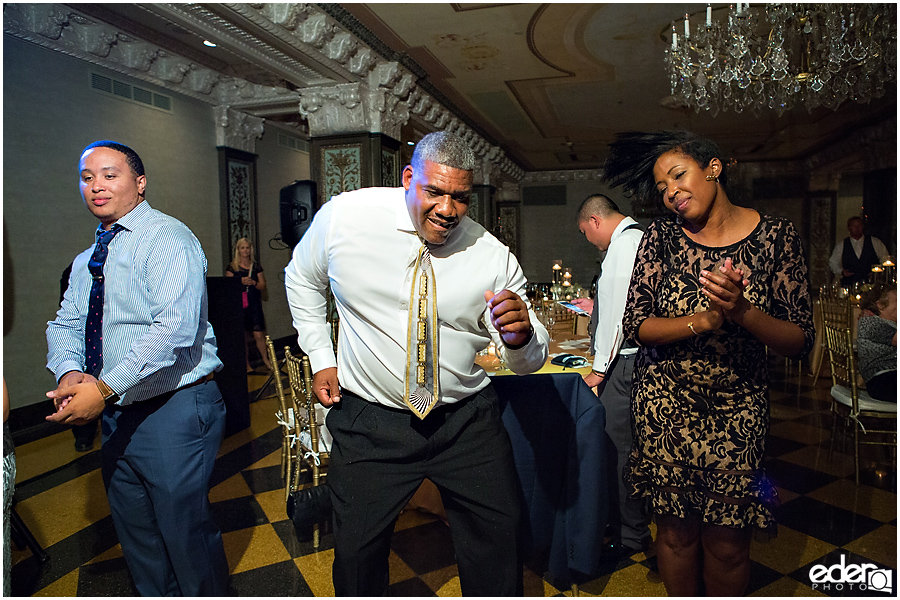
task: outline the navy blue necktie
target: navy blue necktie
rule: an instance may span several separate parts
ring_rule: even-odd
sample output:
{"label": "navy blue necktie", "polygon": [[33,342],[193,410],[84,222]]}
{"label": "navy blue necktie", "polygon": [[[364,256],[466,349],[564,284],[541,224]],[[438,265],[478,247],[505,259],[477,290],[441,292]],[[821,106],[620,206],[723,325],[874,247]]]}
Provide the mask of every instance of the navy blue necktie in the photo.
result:
{"label": "navy blue necktie", "polygon": [[102,328],[104,297],[104,284],[103,267],[108,255],[108,247],[114,236],[125,227],[115,223],[109,231],[98,229],[97,234],[97,242],[88,264],[88,268],[93,278],[90,295],[88,311],[85,328],[85,337],[86,373],[98,377],[103,365],[102,352]]}

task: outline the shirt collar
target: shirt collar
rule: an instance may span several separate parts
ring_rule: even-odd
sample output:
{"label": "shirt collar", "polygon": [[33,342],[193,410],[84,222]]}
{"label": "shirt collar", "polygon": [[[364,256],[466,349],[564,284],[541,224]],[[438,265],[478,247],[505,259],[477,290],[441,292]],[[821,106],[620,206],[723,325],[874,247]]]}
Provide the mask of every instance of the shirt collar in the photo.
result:
{"label": "shirt collar", "polygon": [[[152,208],[145,199],[139,203],[128,213],[115,222],[115,224],[120,226],[127,230],[132,231],[135,227],[152,209]],[[98,232],[103,228],[102,222],[98,227]]]}
{"label": "shirt collar", "polygon": [[402,188],[397,188],[399,200],[397,204],[396,219],[396,225],[398,230],[407,232],[416,233],[416,229],[409,214],[406,202],[405,193],[405,189],[401,187]]}
{"label": "shirt collar", "polygon": [[633,218],[626,216],[616,227],[611,235],[611,239],[615,239],[617,237],[629,226],[637,223]]}

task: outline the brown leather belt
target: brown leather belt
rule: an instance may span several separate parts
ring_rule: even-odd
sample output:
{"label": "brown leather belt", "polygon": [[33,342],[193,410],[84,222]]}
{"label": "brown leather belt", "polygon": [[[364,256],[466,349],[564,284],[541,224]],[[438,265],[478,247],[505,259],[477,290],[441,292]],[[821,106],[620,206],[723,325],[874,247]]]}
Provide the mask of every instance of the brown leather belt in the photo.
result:
{"label": "brown leather belt", "polygon": [[206,383],[214,379],[214,372],[212,372],[207,375],[202,377],[196,381],[182,386],[175,391],[183,390],[189,388]]}
{"label": "brown leather belt", "polygon": [[173,390],[143,401],[137,402],[122,406],[117,404],[111,405],[111,408],[122,411],[139,409],[142,408],[149,411],[148,407],[158,405],[167,402],[172,396],[181,391],[212,381],[214,378],[214,371],[207,375],[202,377],[195,381]]}

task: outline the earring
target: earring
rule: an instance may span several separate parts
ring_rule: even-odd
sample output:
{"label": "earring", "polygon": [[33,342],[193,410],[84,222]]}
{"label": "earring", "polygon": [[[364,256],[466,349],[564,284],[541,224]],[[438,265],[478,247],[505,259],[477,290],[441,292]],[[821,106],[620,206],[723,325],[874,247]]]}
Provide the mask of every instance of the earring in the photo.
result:
{"label": "earring", "polygon": [[683,218],[679,213],[676,217],[675,222],[676,220],[676,224],[681,225],[683,224]]}
{"label": "earring", "polygon": [[716,175],[712,174],[706,176],[706,180],[709,181],[714,181],[718,182],[718,179]]}

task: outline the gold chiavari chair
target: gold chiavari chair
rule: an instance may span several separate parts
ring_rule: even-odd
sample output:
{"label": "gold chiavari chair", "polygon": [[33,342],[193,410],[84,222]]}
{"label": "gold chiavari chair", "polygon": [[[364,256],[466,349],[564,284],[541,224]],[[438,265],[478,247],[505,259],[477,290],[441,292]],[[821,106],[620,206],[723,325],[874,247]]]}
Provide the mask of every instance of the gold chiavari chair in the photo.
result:
{"label": "gold chiavari chair", "polygon": [[[312,375],[308,355],[297,357],[291,354],[290,349],[286,346],[285,354],[290,390],[295,412],[294,413],[298,431],[297,436],[298,477],[300,463],[306,463],[312,474],[312,485],[317,486],[323,483],[327,473],[329,454],[321,444],[321,425],[318,421],[315,409],[317,402],[312,389]],[[313,547],[318,549],[320,537],[320,523],[313,526]],[[299,477],[294,479],[296,485]]]}
{"label": "gold chiavari chair", "polygon": [[296,473],[299,468],[295,440],[297,435],[295,418],[296,412],[293,407],[293,403],[289,404],[286,398],[281,377],[281,370],[271,338],[267,334],[266,339],[267,351],[270,361],[273,366],[273,380],[279,402],[279,410],[276,414],[276,418],[282,429],[283,437],[282,441],[281,472],[285,487],[286,500],[291,491],[296,485]]}
{"label": "gold chiavari chair", "polygon": [[893,461],[896,470],[896,430],[897,402],[886,402],[872,399],[866,391],[860,389],[851,329],[847,323],[838,323],[826,317],[824,328],[832,375],[831,395],[833,399],[832,409],[834,418],[831,443],[832,453],[837,428],[840,423],[846,428],[852,428],[854,451],[855,483],[859,485],[860,463],[860,445],[880,445],[893,447]]}
{"label": "gold chiavari chair", "polygon": [[840,289],[829,286],[825,286],[820,289],[820,293],[819,297],[823,323],[829,323],[841,326],[851,327],[851,318],[853,314],[851,300],[849,294],[842,294]]}

